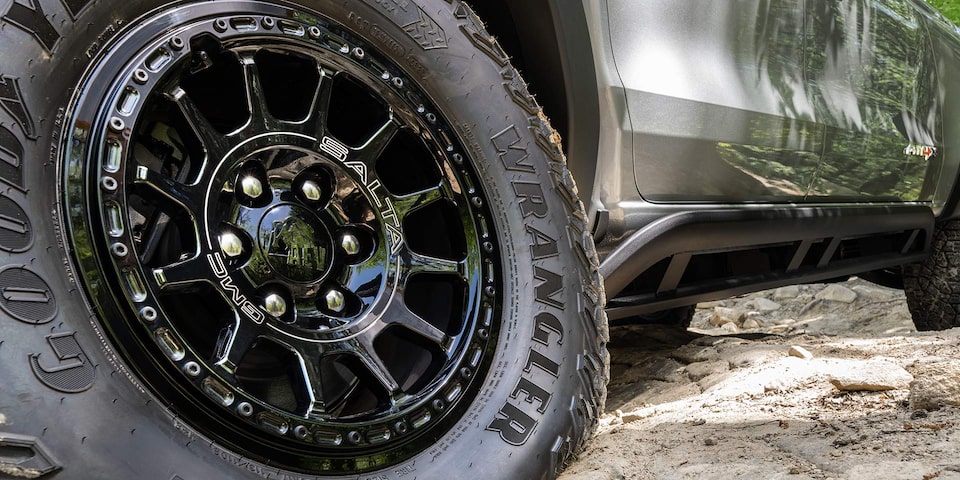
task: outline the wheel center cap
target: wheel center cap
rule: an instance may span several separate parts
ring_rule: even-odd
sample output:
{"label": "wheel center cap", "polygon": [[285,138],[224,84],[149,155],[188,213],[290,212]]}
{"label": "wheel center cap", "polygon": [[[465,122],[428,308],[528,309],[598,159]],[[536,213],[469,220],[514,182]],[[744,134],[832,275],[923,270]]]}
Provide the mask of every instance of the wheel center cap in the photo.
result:
{"label": "wheel center cap", "polygon": [[265,212],[261,218],[257,237],[262,254],[266,262],[276,273],[296,282],[311,283],[323,277],[330,265],[331,242],[330,235],[322,221],[313,213],[296,205],[283,204],[274,207]]}

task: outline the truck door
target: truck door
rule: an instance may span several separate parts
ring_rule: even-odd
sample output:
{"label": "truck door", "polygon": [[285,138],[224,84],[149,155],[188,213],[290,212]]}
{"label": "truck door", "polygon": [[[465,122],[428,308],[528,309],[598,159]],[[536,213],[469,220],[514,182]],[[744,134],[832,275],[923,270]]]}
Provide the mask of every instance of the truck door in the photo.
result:
{"label": "truck door", "polygon": [[631,135],[636,183],[643,198],[653,202],[713,202],[717,203],[803,201],[819,164],[823,137],[822,127],[814,123],[815,111],[805,77],[803,53],[805,9],[803,0],[716,0],[692,2],[671,0],[610,0],[608,4],[612,47],[625,92],[629,117],[624,122]]}
{"label": "truck door", "polygon": [[937,76],[928,36],[919,11],[908,0],[807,0],[806,43],[806,71],[814,94],[817,123],[824,128],[823,152],[821,165],[809,193],[808,201],[906,201],[931,200],[935,187],[933,180],[939,169],[935,151],[941,146],[940,109],[936,92]]}

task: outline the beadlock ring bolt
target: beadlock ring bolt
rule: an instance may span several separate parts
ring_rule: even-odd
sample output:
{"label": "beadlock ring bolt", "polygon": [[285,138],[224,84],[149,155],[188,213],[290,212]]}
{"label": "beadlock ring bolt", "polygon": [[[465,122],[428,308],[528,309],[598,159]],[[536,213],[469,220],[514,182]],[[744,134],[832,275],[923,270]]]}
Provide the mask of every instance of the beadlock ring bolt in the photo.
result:
{"label": "beadlock ring bolt", "polygon": [[133,74],[133,78],[135,82],[141,85],[146,84],[149,79],[148,75],[145,70],[140,69],[136,69]]}
{"label": "beadlock ring bolt", "polygon": [[328,308],[332,311],[337,313],[342,312],[345,306],[345,299],[343,293],[337,290],[329,290],[325,295],[325,300]]}
{"label": "beadlock ring bolt", "polygon": [[311,201],[316,201],[320,200],[322,192],[319,186],[316,182],[308,180],[309,181],[305,181],[301,187],[301,191],[306,198]]}
{"label": "beadlock ring bolt", "polygon": [[266,312],[275,317],[279,317],[285,314],[287,308],[285,300],[279,294],[270,294],[265,298],[264,305]]}
{"label": "beadlock ring bolt", "polygon": [[360,243],[357,237],[349,233],[344,233],[341,238],[341,246],[343,250],[346,254],[351,256],[356,255],[360,252]]}
{"label": "beadlock ring bolt", "polygon": [[127,246],[122,243],[117,242],[111,245],[110,249],[114,256],[121,258],[125,257],[128,252]]}
{"label": "beadlock ring bolt", "polygon": [[116,191],[118,187],[118,182],[114,178],[110,177],[103,177],[100,183],[102,188],[107,191],[110,192]]}
{"label": "beadlock ring bolt", "polygon": [[112,117],[109,122],[110,128],[116,132],[122,132],[125,128],[125,123],[120,118],[116,117]]}
{"label": "beadlock ring bolt", "polygon": [[222,251],[229,257],[237,257],[243,253],[243,244],[240,238],[235,234],[231,232],[225,232],[219,236],[219,243]]}
{"label": "beadlock ring bolt", "polygon": [[258,178],[251,176],[247,176],[241,179],[241,189],[244,194],[252,198],[258,198],[263,192],[263,186]]}
{"label": "beadlock ring bolt", "polygon": [[157,320],[158,316],[157,310],[150,306],[144,306],[139,312],[140,318],[144,321],[148,323],[152,323]]}

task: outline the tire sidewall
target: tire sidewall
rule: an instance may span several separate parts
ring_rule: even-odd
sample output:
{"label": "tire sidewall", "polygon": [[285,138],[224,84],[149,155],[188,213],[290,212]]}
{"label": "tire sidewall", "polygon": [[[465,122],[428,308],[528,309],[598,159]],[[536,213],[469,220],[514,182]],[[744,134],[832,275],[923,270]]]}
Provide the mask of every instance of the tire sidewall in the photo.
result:
{"label": "tire sidewall", "polygon": [[[399,11],[396,2],[352,0],[334,3],[305,2],[305,6],[355,31],[374,48],[390,55],[432,98],[456,129],[483,182],[502,261],[501,321],[496,349],[479,394],[458,423],[424,451],[406,462],[363,476],[371,478],[433,477],[459,472],[468,477],[533,478],[556,470],[557,454],[590,426],[582,416],[584,363],[596,353],[598,333],[584,312],[594,309],[582,285],[596,282],[591,278],[592,246],[582,246],[584,233],[570,228],[572,211],[582,207],[563,197],[564,170],[555,144],[533,110],[535,102],[514,92],[518,78],[501,50],[484,48],[482,25],[455,2],[433,0],[406,4],[409,11]],[[32,322],[0,312],[0,376],[11,381],[0,393],[0,404],[6,404],[0,431],[34,438],[67,478],[225,478],[284,478],[311,478],[254,462],[212,443],[157,400],[129,370],[92,314],[68,252],[70,233],[64,228],[63,205],[58,173],[64,132],[69,132],[70,102],[86,71],[120,33],[162,2],[88,2],[74,18],[66,3],[36,0],[60,38],[48,52],[35,37],[7,21],[0,38],[7,46],[0,57],[0,70],[9,84],[14,78],[33,127],[9,108],[0,111],[0,126],[12,133],[24,150],[22,189],[10,187],[3,195],[23,209],[30,224],[31,245],[7,256],[5,266],[31,271],[47,285],[57,313],[50,321]],[[46,371],[85,360],[96,369],[93,380],[74,393],[30,367],[33,358]],[[75,340],[82,356],[58,362],[54,342]],[[414,13],[427,28],[439,28],[443,33],[427,37],[404,22]],[[523,411],[523,434],[505,429],[504,419]],[[562,331],[553,331],[551,318],[562,324]],[[561,288],[552,288],[554,277],[562,279]]]}

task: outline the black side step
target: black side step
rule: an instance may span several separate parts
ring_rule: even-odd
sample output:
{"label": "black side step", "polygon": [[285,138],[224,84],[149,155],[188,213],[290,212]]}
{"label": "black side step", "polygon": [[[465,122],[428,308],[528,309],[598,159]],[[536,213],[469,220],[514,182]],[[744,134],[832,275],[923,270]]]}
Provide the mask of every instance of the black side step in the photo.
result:
{"label": "black side step", "polygon": [[919,205],[850,206],[730,209],[691,211],[667,216],[637,231],[608,255],[600,265],[608,298],[608,318],[618,319],[790,284],[819,281],[919,261],[928,254],[933,236],[934,218],[930,207]]}

